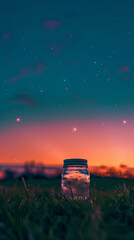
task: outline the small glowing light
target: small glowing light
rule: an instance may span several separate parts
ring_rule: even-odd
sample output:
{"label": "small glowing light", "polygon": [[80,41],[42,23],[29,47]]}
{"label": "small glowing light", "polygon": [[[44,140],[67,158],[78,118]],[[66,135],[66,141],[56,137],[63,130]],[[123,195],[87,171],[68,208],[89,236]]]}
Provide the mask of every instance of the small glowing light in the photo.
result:
{"label": "small glowing light", "polygon": [[20,122],[21,120],[22,119],[18,117],[17,119],[16,117],[16,122]]}
{"label": "small glowing light", "polygon": [[73,132],[77,132],[77,128],[75,126],[72,131]]}
{"label": "small glowing light", "polygon": [[122,123],[124,125],[126,125],[127,124],[127,120],[123,120]]}

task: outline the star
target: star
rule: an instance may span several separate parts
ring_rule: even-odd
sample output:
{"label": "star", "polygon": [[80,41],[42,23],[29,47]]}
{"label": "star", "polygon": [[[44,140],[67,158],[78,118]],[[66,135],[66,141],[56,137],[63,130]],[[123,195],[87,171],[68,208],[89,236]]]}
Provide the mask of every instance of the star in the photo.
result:
{"label": "star", "polygon": [[127,120],[122,120],[122,124],[125,126],[127,124]]}
{"label": "star", "polygon": [[73,134],[75,132],[77,132],[77,128],[75,126],[72,130]]}
{"label": "star", "polygon": [[21,120],[22,119],[18,117],[17,119],[16,117],[16,122],[20,122]]}

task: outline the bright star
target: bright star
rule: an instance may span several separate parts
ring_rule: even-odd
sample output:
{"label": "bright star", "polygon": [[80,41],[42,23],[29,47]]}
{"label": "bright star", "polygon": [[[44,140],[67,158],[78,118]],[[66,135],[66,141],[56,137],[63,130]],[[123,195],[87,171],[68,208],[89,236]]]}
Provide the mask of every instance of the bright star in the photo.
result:
{"label": "bright star", "polygon": [[75,126],[72,131],[73,132],[77,132],[77,128]]}
{"label": "bright star", "polygon": [[21,120],[22,119],[18,117],[17,119],[16,117],[16,122],[20,122]]}
{"label": "bright star", "polygon": [[123,120],[122,123],[124,125],[126,125],[127,124],[127,120]]}

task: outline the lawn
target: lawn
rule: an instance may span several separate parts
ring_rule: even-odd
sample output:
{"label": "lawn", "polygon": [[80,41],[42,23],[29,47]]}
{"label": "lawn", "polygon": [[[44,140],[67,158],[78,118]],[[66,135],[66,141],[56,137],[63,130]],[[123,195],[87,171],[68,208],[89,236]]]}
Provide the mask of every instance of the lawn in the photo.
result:
{"label": "lawn", "polygon": [[114,240],[118,239],[123,240],[134,240],[134,195],[133,182],[129,180],[106,178],[99,178],[91,177],[90,196],[90,200],[87,204],[72,200],[67,200],[60,191],[60,180],[41,180],[17,181],[19,182],[11,181],[1,181],[0,192],[0,240],[37,240],[35,239],[42,240],[57,240],[61,239],[70,240]]}

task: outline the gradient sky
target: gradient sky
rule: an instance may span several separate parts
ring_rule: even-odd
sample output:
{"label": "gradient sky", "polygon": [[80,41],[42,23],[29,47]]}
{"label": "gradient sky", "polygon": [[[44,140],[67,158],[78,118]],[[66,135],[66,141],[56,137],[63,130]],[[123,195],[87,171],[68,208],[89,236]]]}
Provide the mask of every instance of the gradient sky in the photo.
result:
{"label": "gradient sky", "polygon": [[99,165],[104,164],[110,166],[117,166],[120,164],[126,164],[130,166],[134,166],[134,65],[134,16],[133,12],[134,6],[134,1],[130,0],[81,0],[77,1],[67,0],[1,0],[0,5],[0,114],[0,163],[9,163],[20,164],[33,159],[37,162],[41,162],[48,165],[55,164],[62,164],[64,158],[76,157],[87,158],[90,165]]}

